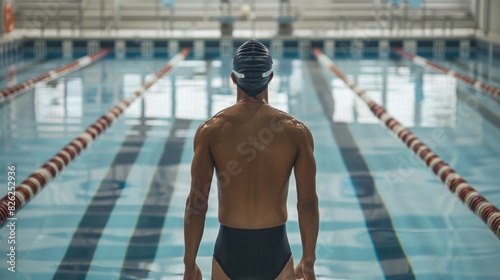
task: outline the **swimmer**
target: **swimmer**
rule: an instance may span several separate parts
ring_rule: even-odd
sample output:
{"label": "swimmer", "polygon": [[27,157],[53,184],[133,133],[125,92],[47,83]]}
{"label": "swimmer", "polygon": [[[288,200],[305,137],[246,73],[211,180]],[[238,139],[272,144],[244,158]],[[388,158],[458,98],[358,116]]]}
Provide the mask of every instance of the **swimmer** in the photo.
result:
{"label": "swimmer", "polygon": [[[319,216],[315,182],[316,167],[313,152],[313,139],[308,127],[288,114],[268,105],[268,84],[273,78],[272,59],[267,48],[258,41],[252,39],[241,45],[234,55],[231,79],[237,86],[237,100],[235,104],[221,111],[200,125],[196,132],[194,140],[194,155],[191,167],[192,180],[190,193],[186,203],[184,222],[185,253],[184,258],[185,269],[184,280],[201,280],[201,272],[195,261],[203,232],[208,203],[208,196],[214,171],[218,181],[218,219],[220,226],[214,249],[212,261],[212,280],[234,279],[303,279],[310,280],[315,279],[314,264],[316,259],[315,250],[319,227]],[[302,257],[295,268],[286,232],[288,184],[292,169],[296,178],[297,204],[302,245]]]}

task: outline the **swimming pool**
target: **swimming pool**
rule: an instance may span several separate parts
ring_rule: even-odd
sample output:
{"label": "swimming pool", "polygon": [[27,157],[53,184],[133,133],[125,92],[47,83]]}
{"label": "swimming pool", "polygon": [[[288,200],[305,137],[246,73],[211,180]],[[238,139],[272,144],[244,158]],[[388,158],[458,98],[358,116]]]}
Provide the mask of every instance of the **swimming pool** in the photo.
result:
{"label": "swimming pool", "polygon": [[[203,59],[190,58],[180,62],[176,69],[158,81],[141,99],[136,101],[112,127],[17,214],[16,231],[16,274],[7,271],[7,242],[10,231],[5,225],[0,230],[1,279],[183,279],[183,215],[190,184],[193,133],[202,121],[235,101],[234,90],[228,77],[231,67],[231,55]],[[476,216],[394,137],[385,129],[350,89],[312,58],[284,57],[275,56],[275,77],[270,86],[270,104],[293,115],[307,124],[313,133],[318,172],[317,181],[321,220],[317,251],[316,273],[319,279],[499,279],[500,242],[486,225]],[[500,190],[496,179],[500,169],[500,128],[499,101],[460,83],[451,77],[430,71],[405,60],[377,59],[349,59],[336,57],[335,64],[391,114],[426,143],[493,204],[500,207]],[[0,160],[5,175],[9,164],[16,166],[16,180],[20,182],[121,99],[130,94],[150,76],[164,66],[166,59],[116,59],[110,57],[27,92],[0,106],[1,123]],[[47,71],[72,60],[57,58],[50,59],[24,58],[3,67],[3,87],[14,78],[19,82]],[[211,189],[205,230],[198,255],[198,262],[205,278],[210,279],[212,249],[218,229],[216,183]],[[499,87],[498,64],[485,67],[482,57],[472,59],[440,60],[441,63]],[[294,188],[295,182],[292,177],[290,182],[288,234],[295,260],[301,256],[301,246]],[[0,195],[7,193],[6,175],[1,176]]]}

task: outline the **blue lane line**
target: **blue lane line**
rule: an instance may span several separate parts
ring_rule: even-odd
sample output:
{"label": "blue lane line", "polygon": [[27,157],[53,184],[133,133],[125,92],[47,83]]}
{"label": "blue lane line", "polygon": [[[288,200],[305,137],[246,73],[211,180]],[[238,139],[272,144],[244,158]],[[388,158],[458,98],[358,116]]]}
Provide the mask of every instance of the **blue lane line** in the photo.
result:
{"label": "blue lane line", "polygon": [[342,158],[349,173],[355,192],[360,204],[366,223],[367,228],[381,266],[387,279],[416,279],[411,266],[397,236],[387,209],[384,204],[375,187],[375,182],[354,138],[346,124],[333,122],[332,118],[334,101],[331,96],[329,84],[323,74],[321,69],[321,65],[316,61],[308,61],[307,64],[313,83],[316,92],[322,104],[330,122],[331,131],[339,147]]}
{"label": "blue lane line", "polygon": [[125,189],[115,205],[114,209],[103,233],[87,274],[87,280],[109,279],[112,277],[118,277],[121,270],[128,243],[133,233],[145,198],[148,192],[146,186],[150,185],[157,165],[160,160],[162,152],[170,132],[172,122],[168,121],[165,125],[154,125],[148,132],[148,137],[145,142],[142,150],[129,173]]}
{"label": "blue lane line", "polygon": [[173,191],[180,161],[186,138],[183,134],[190,126],[191,120],[177,119],[174,123],[168,140],[165,147],[142,208],[133,234],[129,242],[121,274],[122,278],[144,279],[148,277],[149,271],[148,267],[143,265],[153,263],[157,252],[166,215],[170,205]]}
{"label": "blue lane line", "polygon": [[134,132],[138,130],[150,130],[149,126],[141,124],[133,127],[127,136],[113,162],[105,178],[101,183],[98,189],[87,208],[74,234],[64,257],[58,267],[53,278],[62,280],[83,278],[87,273],[103,231],[109,219],[117,200],[121,195],[128,175],[140,152],[146,138],[145,134],[136,135]]}

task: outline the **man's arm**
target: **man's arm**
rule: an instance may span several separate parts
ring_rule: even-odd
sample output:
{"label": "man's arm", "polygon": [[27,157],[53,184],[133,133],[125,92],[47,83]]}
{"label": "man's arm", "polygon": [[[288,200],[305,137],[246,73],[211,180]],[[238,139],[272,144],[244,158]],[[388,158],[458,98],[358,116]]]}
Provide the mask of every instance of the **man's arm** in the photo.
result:
{"label": "man's arm", "polygon": [[208,132],[209,126],[204,123],[198,127],[194,140],[194,155],[191,167],[191,190],[186,202],[186,208],[184,220],[184,229],[185,249],[184,262],[186,268],[194,267],[199,246],[203,233],[206,214],[208,207],[208,199],[214,166],[210,152],[208,142]]}
{"label": "man's arm", "polygon": [[294,171],[297,187],[297,205],[302,244],[303,255],[301,262],[306,265],[310,266],[315,263],[316,258],[315,251],[319,228],[319,221],[318,200],[316,192],[316,184],[315,180],[316,172],[316,165],[313,152],[314,148],[314,144],[312,136],[308,128],[304,125],[298,138],[299,142],[299,148],[296,160],[294,166]]}

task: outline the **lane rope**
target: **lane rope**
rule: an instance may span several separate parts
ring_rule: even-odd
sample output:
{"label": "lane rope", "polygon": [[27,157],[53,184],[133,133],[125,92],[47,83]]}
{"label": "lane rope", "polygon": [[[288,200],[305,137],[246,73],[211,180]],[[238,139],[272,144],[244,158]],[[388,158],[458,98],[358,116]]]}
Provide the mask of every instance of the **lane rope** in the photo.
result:
{"label": "lane rope", "polygon": [[178,62],[184,59],[189,54],[190,48],[184,48],[181,52],[177,54],[167,63],[165,67],[152,76],[132,94],[124,98],[116,105],[85,129],[85,131],[73,139],[70,143],[65,146],[54,156],[26,178],[22,183],[15,187],[14,195],[5,195],[0,201],[0,226],[3,225],[8,218],[12,218],[16,213],[34,197],[53,179],[67,166],[74,160],[88,147],[93,143],[96,138],[104,133],[115,121],[119,119],[124,112],[133,102],[139,98],[154,84],[163,76],[172,70]]}
{"label": "lane rope", "polygon": [[400,48],[396,47],[393,48],[394,52],[405,58],[409,59],[416,64],[450,76],[455,78],[477,89],[487,93],[496,97],[500,97],[500,88],[495,87],[491,85],[477,80],[462,74],[458,73],[453,70],[419,56],[409,53]]}
{"label": "lane rope", "polygon": [[347,78],[335,65],[332,61],[317,48],[313,48],[313,53],[321,64],[332,72],[356,93],[368,106],[372,113],[410,149],[426,166],[430,168],[433,172],[449,189],[452,192],[478,216],[482,219],[498,238],[500,238],[500,211],[483,196],[477,191],[462,177],[457,173],[442,159],[429,148],[408,129],[402,125],[394,118],[386,112],[384,108],[376,103],[367,96],[364,89],[360,88],[352,81]]}
{"label": "lane rope", "polygon": [[0,104],[8,99],[13,97],[20,93],[28,90],[34,88],[38,84],[47,82],[58,78],[69,73],[82,68],[92,63],[97,61],[109,53],[112,50],[109,48],[105,48],[105,49],[89,55],[83,57],[79,59],[50,71],[43,74],[27,80],[21,83],[6,88],[0,91]]}

